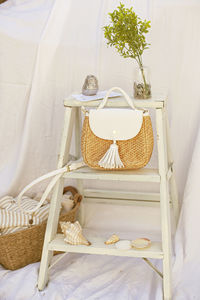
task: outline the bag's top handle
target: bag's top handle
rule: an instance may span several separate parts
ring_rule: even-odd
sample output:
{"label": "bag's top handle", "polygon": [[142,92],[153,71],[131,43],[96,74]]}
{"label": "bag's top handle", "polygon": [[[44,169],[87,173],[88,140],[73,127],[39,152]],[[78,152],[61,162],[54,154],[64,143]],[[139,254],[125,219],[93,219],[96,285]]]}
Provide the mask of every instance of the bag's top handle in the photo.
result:
{"label": "bag's top handle", "polygon": [[[47,198],[49,194],[54,187],[58,181],[63,175],[64,173],[72,171],[82,167],[86,165],[85,164],[82,159],[79,159],[79,160],[71,162],[62,168],[52,171],[36,179],[26,186],[20,193],[17,198],[17,203],[19,208],[26,213],[32,214],[38,210],[43,204]],[[27,210],[21,207],[21,200],[24,194],[32,187],[36,184],[46,179],[51,178],[52,176],[53,178],[47,186],[47,187],[43,194],[41,199],[34,209],[30,209],[32,210]],[[76,195],[76,189],[72,189],[67,188],[69,189],[64,189],[64,193],[71,190],[72,195]]]}
{"label": "bag's top handle", "polygon": [[109,89],[105,97],[97,109],[101,109],[104,108],[104,107],[106,104],[109,96],[112,91],[117,90],[121,92],[121,93],[125,98],[127,102],[132,109],[135,109],[134,105],[131,99],[126,92],[122,89],[118,87],[114,87],[110,89]]}

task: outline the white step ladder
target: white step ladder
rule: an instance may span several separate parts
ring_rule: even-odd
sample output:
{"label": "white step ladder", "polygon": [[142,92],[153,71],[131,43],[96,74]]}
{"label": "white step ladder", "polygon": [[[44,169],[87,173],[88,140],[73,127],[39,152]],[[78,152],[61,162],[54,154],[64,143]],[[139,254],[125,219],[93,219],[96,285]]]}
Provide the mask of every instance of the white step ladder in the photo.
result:
{"label": "white step ladder", "polygon": [[[92,169],[85,167],[74,171],[68,172],[59,180],[54,189],[51,201],[49,216],[47,224],[40,269],[38,283],[38,289],[43,290],[48,281],[48,273],[54,251],[110,255],[136,257],[143,258],[163,279],[163,300],[172,300],[171,281],[171,239],[170,204],[172,204],[175,218],[177,223],[179,215],[178,197],[173,167],[173,162],[169,144],[168,123],[165,106],[166,102],[166,96],[160,95],[156,95],[148,100],[133,100],[136,108],[155,109],[156,115],[156,125],[157,135],[156,135],[158,154],[158,169],[151,169],[145,168],[133,171],[102,171]],[[90,237],[91,246],[86,246],[82,245],[76,246],[69,245],[64,242],[63,235],[56,234],[60,208],[60,199],[62,198],[64,178],[77,179],[79,192],[83,195],[85,199],[90,198],[111,199],[116,198],[133,200],[136,199],[142,201],[160,201],[162,243],[152,242],[151,247],[143,250],[136,250],[132,249],[127,251],[117,249],[113,246],[106,247],[103,239],[95,237]],[[81,127],[81,107],[83,103],[71,97],[64,101],[65,113],[64,126],[58,164],[57,168],[61,168],[68,163],[73,127],[75,125],[76,158],[81,157],[80,137]],[[110,191],[90,189],[84,189],[83,180],[96,180],[100,180],[142,182],[155,182],[160,184],[160,193],[140,193],[122,192]],[[109,99],[107,107],[126,107],[127,104],[123,97]],[[156,269],[148,259],[151,258],[163,259],[163,274]],[[101,100],[84,102],[85,107],[97,107]],[[84,226],[84,198],[81,205],[80,220]]]}

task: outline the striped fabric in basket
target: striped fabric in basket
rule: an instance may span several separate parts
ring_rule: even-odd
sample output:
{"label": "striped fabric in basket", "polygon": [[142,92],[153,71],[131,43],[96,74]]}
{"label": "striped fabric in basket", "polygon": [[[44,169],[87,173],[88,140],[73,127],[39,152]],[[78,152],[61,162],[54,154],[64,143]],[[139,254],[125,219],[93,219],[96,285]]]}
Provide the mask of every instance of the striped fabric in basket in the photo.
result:
{"label": "striped fabric in basket", "polygon": [[[30,225],[38,225],[48,218],[49,207],[49,203],[46,201],[33,215],[23,212],[18,206],[16,201],[14,197],[8,196],[6,196],[0,199],[0,234],[3,235],[12,233],[26,228],[30,227]],[[38,200],[32,199],[26,196],[25,195],[22,199],[21,204],[22,209],[26,210],[30,210],[34,208],[38,204]]]}

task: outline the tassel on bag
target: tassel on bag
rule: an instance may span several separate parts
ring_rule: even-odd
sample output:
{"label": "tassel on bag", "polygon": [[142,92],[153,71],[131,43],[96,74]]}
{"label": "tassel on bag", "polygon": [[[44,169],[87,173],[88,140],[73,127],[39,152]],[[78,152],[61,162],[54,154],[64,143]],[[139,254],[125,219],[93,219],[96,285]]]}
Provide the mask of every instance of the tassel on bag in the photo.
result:
{"label": "tassel on bag", "polygon": [[108,169],[119,168],[123,168],[124,166],[120,158],[118,150],[118,144],[117,146],[116,141],[113,141],[113,145],[112,143],[109,148],[105,154],[101,159],[98,164],[101,167]]}

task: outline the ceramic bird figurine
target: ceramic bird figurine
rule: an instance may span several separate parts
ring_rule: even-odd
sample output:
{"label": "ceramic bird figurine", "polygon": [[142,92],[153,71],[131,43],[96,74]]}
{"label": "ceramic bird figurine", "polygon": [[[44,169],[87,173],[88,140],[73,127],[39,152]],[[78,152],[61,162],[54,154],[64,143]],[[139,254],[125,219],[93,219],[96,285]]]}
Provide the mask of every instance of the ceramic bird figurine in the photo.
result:
{"label": "ceramic bird figurine", "polygon": [[98,89],[98,82],[97,78],[93,75],[88,75],[85,80],[82,88],[82,94],[88,96],[95,95],[97,93]]}

